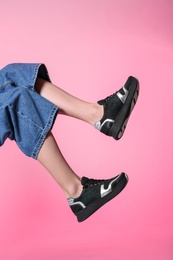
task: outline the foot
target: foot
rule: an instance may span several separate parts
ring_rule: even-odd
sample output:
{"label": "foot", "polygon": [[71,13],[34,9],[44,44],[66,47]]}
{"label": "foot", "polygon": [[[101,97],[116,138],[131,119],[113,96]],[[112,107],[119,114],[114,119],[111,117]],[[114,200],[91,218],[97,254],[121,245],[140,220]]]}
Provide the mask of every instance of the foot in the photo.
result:
{"label": "foot", "polygon": [[68,202],[73,212],[77,217],[78,221],[81,222],[88,218],[91,215],[106,203],[112,199],[116,196],[123,190],[126,185],[128,181],[128,177],[125,173],[121,173],[121,174],[113,178],[105,180],[99,180],[89,179],[85,177],[82,178],[81,182],[83,186],[83,190],[81,194],[78,198],[68,198]]}
{"label": "foot", "polygon": [[98,101],[98,105],[99,104],[104,106],[104,114],[101,120],[99,121],[95,124],[95,128],[96,128],[103,133],[109,136],[111,136],[115,139],[118,140],[123,136],[128,120],[137,100],[139,92],[139,84],[137,79],[131,76],[127,79],[127,80],[125,84],[119,91],[108,97],[102,100]]}

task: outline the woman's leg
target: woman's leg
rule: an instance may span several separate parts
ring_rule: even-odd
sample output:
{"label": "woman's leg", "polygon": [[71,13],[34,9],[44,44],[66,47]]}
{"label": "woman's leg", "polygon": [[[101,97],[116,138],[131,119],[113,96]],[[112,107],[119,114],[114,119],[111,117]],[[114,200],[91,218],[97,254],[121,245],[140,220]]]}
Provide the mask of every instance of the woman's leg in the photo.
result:
{"label": "woman's leg", "polygon": [[38,78],[37,79],[35,86],[36,91],[42,96],[56,105],[60,108],[60,113],[61,113],[77,118],[93,125],[101,132],[118,140],[123,136],[128,120],[137,100],[139,92],[139,84],[137,79],[131,76],[129,76],[123,87],[108,97],[95,103],[90,103],[77,98],[69,94],[63,90],[56,86],[42,79]]}
{"label": "woman's leg", "polygon": [[74,117],[84,121],[93,125],[102,118],[103,114],[103,106],[100,105],[96,103],[90,103],[77,98],[73,96],[56,86],[38,77],[35,86],[36,91],[42,96],[60,108],[60,113],[66,114],[66,115]]}
{"label": "woman's leg", "polygon": [[[61,153],[56,141],[51,133],[49,133],[38,155],[37,160],[46,168],[63,190],[67,197],[71,197],[76,198],[81,194],[83,186],[81,184],[81,180],[71,168],[66,161]],[[103,115],[103,107],[98,104],[89,103],[79,99],[69,94],[63,90],[56,86],[38,77],[35,86],[36,91],[42,96],[60,108],[60,113],[80,119],[91,124],[95,124]]]}
{"label": "woman's leg", "polygon": [[[67,196],[69,205],[76,216],[79,222],[83,221],[105,204],[119,194],[124,188],[128,182],[128,178],[126,174],[122,173],[110,179],[100,180],[89,179],[85,177],[81,179],[78,177],[65,160],[58,147],[54,138],[51,133],[49,133],[39,152],[37,159],[49,172],[51,174]],[[61,113],[80,119],[93,125],[97,122],[100,121],[97,127],[100,131],[117,139],[121,138],[125,128],[128,119],[137,99],[138,93],[138,87],[137,82],[130,78],[128,80],[124,87],[114,94],[96,104],[85,102],[69,94],[52,84],[42,79],[38,78],[35,87],[36,91],[42,96],[56,105],[60,108]]]}
{"label": "woman's leg", "polygon": [[110,179],[103,180],[99,180],[89,179],[85,177],[79,178],[70,167],[65,160],[62,155],[60,151],[52,134],[49,133],[38,155],[38,161],[49,171],[56,181],[60,186],[64,192],[67,198],[68,203],[72,211],[76,216],[79,222],[83,221],[86,219],[106,203],[112,199],[120,193],[125,187],[128,181],[128,177],[124,172]]}
{"label": "woman's leg", "polygon": [[[133,108],[138,95],[138,85],[137,80],[132,77],[130,77],[127,81],[124,87],[117,92],[109,98],[101,101],[102,102],[107,104],[103,106],[97,103],[92,103],[86,102],[75,97],[69,94],[63,90],[56,86],[42,79],[38,78],[37,79],[35,86],[36,91],[42,96],[59,107],[62,112],[67,115],[80,119],[89,123],[94,124],[100,120],[103,116],[103,112],[105,112],[110,116],[118,117],[121,113],[122,110],[125,124],[127,120],[132,108]],[[49,134],[46,139],[41,149],[37,158],[52,175],[64,191],[68,197],[75,197],[81,193],[81,184],[80,179],[73,171],[69,166],[63,157],[52,135],[53,134]],[[117,121],[112,120],[104,115],[104,119],[106,123],[101,123],[105,128],[103,129],[107,135],[110,135],[107,130],[111,129],[111,125],[116,126]],[[123,109],[126,108],[127,116]],[[121,131],[121,137],[122,135],[123,131]]]}
{"label": "woman's leg", "polygon": [[71,197],[75,198],[79,196],[80,195],[82,191],[82,187],[80,178],[73,171],[65,160],[62,154],[61,153],[59,148],[52,134],[50,133],[49,133],[42,146],[37,158],[38,161],[45,167],[62,189],[67,197]]}

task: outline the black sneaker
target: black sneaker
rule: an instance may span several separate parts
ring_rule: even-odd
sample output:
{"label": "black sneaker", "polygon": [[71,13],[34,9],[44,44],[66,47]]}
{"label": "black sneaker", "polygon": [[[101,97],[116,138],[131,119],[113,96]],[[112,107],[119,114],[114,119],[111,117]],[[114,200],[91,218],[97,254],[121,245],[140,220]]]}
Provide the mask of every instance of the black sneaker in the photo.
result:
{"label": "black sneaker", "polygon": [[85,177],[82,178],[81,182],[83,186],[83,190],[81,194],[78,198],[68,198],[68,202],[73,212],[77,217],[78,221],[81,222],[88,218],[91,215],[106,203],[112,199],[116,196],[123,190],[126,185],[128,181],[128,177],[125,173],[121,173],[121,174],[113,178],[105,180],[99,180],[89,179]]}
{"label": "black sneaker", "polygon": [[114,139],[119,140],[123,135],[130,115],[134,107],[138,97],[139,91],[139,84],[137,79],[131,76],[127,79],[127,80],[124,86],[118,91],[112,95],[102,100],[98,101],[98,105],[99,104],[104,106],[104,114],[101,120],[95,124],[95,128],[96,128],[103,133],[109,136],[112,136]]}

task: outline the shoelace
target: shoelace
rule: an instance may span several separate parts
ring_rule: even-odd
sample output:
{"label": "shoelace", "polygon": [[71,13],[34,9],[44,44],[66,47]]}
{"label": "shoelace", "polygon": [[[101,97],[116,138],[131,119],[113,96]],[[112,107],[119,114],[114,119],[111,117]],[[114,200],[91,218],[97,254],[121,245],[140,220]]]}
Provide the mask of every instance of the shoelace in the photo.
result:
{"label": "shoelace", "polygon": [[123,95],[125,94],[127,90],[125,92],[125,87],[123,87],[118,91],[116,92],[111,95],[106,97],[104,101],[105,101],[105,104],[108,100],[109,102],[109,98],[110,99],[116,95],[117,95],[118,92]]}
{"label": "shoelace", "polygon": [[104,180],[102,179],[97,179],[99,180],[92,179],[84,178],[82,184],[84,188],[86,188],[90,186],[95,186],[100,185],[104,183]]}
{"label": "shoelace", "polygon": [[108,95],[105,99],[105,102],[109,101],[110,99],[116,95],[117,95],[117,92],[113,94],[109,96]]}
{"label": "shoelace", "polygon": [[113,93],[112,95],[108,96],[104,99],[99,101],[98,103],[101,105],[103,105],[107,103],[110,99],[117,95],[117,92]]}

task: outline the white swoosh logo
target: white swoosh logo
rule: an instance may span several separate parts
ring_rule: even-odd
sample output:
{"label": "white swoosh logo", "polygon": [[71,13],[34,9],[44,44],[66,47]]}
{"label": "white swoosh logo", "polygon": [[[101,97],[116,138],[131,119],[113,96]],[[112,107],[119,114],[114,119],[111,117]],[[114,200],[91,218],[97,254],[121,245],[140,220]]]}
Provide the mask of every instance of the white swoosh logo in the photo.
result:
{"label": "white swoosh logo", "polygon": [[113,179],[109,184],[108,188],[105,189],[104,186],[104,184],[101,185],[100,194],[101,192],[101,197],[103,197],[110,193],[112,190],[112,183],[115,182],[118,177],[120,176],[117,176],[117,178]]}
{"label": "white swoosh logo", "polygon": [[123,89],[125,94],[124,95],[119,92],[117,92],[117,95],[122,102],[123,103],[125,103],[127,96],[129,92],[127,89],[126,90],[124,86]]}

